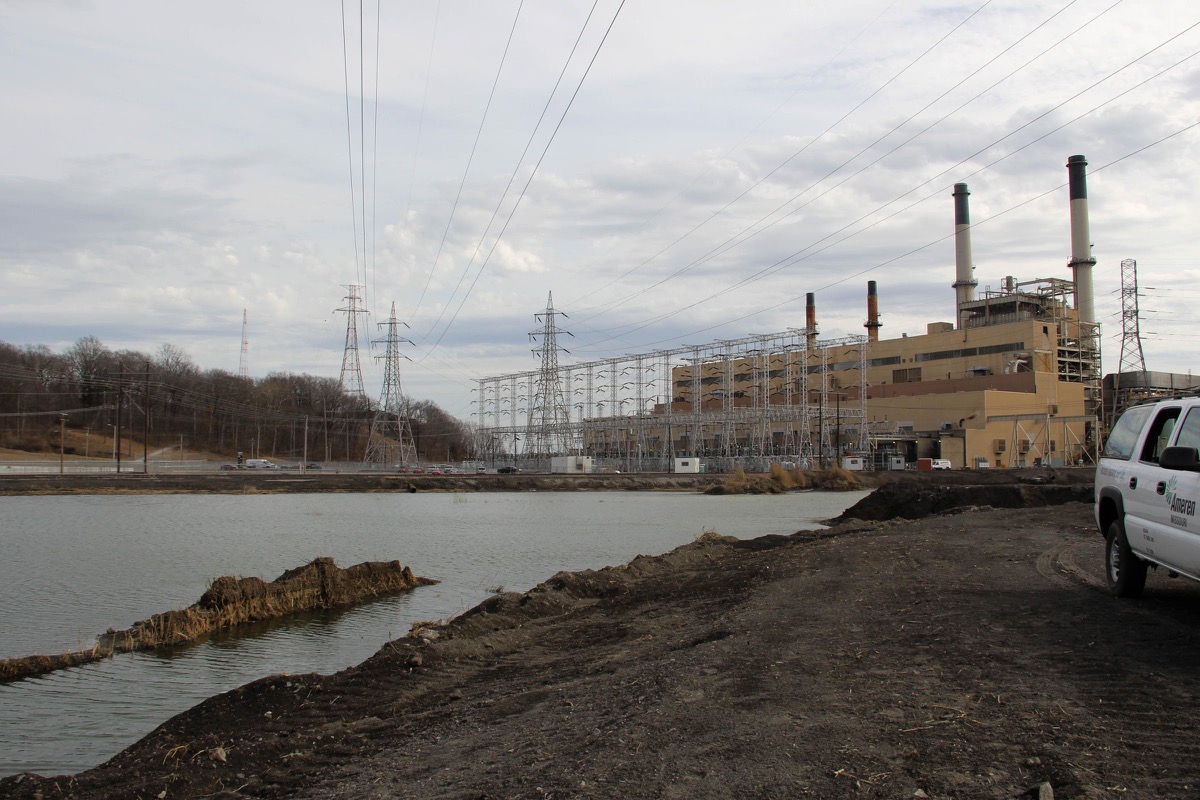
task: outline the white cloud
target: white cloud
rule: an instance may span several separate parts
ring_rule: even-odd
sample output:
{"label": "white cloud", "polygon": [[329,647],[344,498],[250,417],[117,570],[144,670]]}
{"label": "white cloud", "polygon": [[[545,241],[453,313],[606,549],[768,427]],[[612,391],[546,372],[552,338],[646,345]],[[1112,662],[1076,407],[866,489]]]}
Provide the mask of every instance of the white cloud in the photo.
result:
{"label": "white cloud", "polygon": [[[363,283],[372,314],[360,327],[373,333],[393,300],[421,343],[403,372],[406,389],[466,416],[473,378],[536,367],[526,336],[551,290],[573,333],[572,357],[592,358],[801,325],[805,292],[816,292],[823,334],[862,333],[866,280],[878,280],[885,336],[924,331],[924,323],[953,316],[952,184],[969,182],[979,287],[998,287],[1002,278],[1068,277],[1069,227],[1064,164],[1075,152],[1088,156],[1098,307],[1105,321],[1106,368],[1118,361],[1120,259],[1137,258],[1145,286],[1146,354],[1151,369],[1187,371],[1199,347],[1168,288],[1200,269],[1192,256],[1200,141],[1200,86],[1192,5],[1175,0],[1144,8],[1082,0],[1059,13],[1033,2],[974,7],[935,4],[754,2],[735,15],[721,2],[626,4],[511,221],[508,216],[620,2],[602,0],[536,136],[532,129],[592,4],[525,4],[485,122],[481,125],[517,2],[390,5],[365,7],[365,101],[359,105],[358,15],[347,5],[345,65],[339,7],[317,2],[161,4],[126,2],[8,4],[0,13],[0,101],[8,111],[0,146],[0,340],[64,345],[92,333],[114,348],[153,350],[165,340],[180,345],[203,367],[237,368],[242,308],[250,309],[251,372],[300,371],[336,376],[342,360],[344,284]],[[376,32],[380,49],[378,121],[373,87]],[[527,143],[530,149],[503,203],[500,197]],[[379,386],[363,345],[368,388]]]}

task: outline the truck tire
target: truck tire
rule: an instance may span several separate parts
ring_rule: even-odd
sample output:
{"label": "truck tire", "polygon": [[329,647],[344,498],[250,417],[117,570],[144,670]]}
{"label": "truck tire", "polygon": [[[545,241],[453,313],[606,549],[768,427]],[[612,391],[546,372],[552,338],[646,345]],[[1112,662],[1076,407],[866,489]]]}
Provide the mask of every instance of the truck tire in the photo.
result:
{"label": "truck tire", "polygon": [[1116,597],[1138,597],[1142,592],[1145,585],[1148,563],[1137,557],[1130,548],[1124,531],[1122,521],[1118,519],[1110,524],[1107,532],[1105,558],[1107,586]]}

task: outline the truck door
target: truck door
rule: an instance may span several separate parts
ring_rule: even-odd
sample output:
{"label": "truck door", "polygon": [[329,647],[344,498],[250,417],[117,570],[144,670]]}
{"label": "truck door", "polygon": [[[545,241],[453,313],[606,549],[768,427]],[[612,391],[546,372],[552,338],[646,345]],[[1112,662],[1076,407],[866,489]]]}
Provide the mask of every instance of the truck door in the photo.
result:
{"label": "truck door", "polygon": [[1179,406],[1168,406],[1159,409],[1149,424],[1139,450],[1130,461],[1127,486],[1123,491],[1126,535],[1132,550],[1156,562],[1167,561],[1170,544],[1163,521],[1166,517],[1165,483],[1162,470],[1158,466],[1159,454],[1168,445],[1181,412]]}
{"label": "truck door", "polygon": [[[1200,473],[1184,470],[1158,470],[1158,477],[1154,488],[1159,505],[1156,520],[1160,550],[1169,566],[1192,577],[1200,578],[1200,522],[1196,514],[1200,498]],[[1175,427],[1174,446],[1200,448],[1200,407],[1192,407]]]}

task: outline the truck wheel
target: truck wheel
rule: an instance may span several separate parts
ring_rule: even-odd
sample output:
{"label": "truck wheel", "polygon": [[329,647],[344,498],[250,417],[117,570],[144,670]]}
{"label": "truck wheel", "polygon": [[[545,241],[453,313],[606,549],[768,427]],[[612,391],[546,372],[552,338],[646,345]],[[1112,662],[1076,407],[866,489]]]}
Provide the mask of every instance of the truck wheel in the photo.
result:
{"label": "truck wheel", "polygon": [[1105,555],[1107,586],[1116,597],[1138,597],[1142,592],[1145,584],[1148,564],[1133,553],[1130,549],[1121,520],[1114,520],[1107,530]]}

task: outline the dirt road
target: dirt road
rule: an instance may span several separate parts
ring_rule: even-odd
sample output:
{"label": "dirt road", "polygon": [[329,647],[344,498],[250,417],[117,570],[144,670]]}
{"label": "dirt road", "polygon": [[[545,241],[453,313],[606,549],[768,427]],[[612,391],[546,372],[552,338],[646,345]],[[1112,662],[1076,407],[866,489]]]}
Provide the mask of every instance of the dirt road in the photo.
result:
{"label": "dirt road", "polygon": [[389,646],[364,664],[333,676],[277,676],[206,701],[96,770],[71,778],[0,781],[1,797],[153,798],[206,797],[386,798],[973,798],[1179,798],[1199,796],[1200,585],[1151,572],[1144,600],[1111,599],[1102,588],[1102,545],[1083,502],[1045,508],[973,511],[898,522],[850,522],[825,531],[745,541],[712,537],[660,557],[643,557],[621,568],[556,576],[524,595],[500,595],[445,626],[427,629]]}

